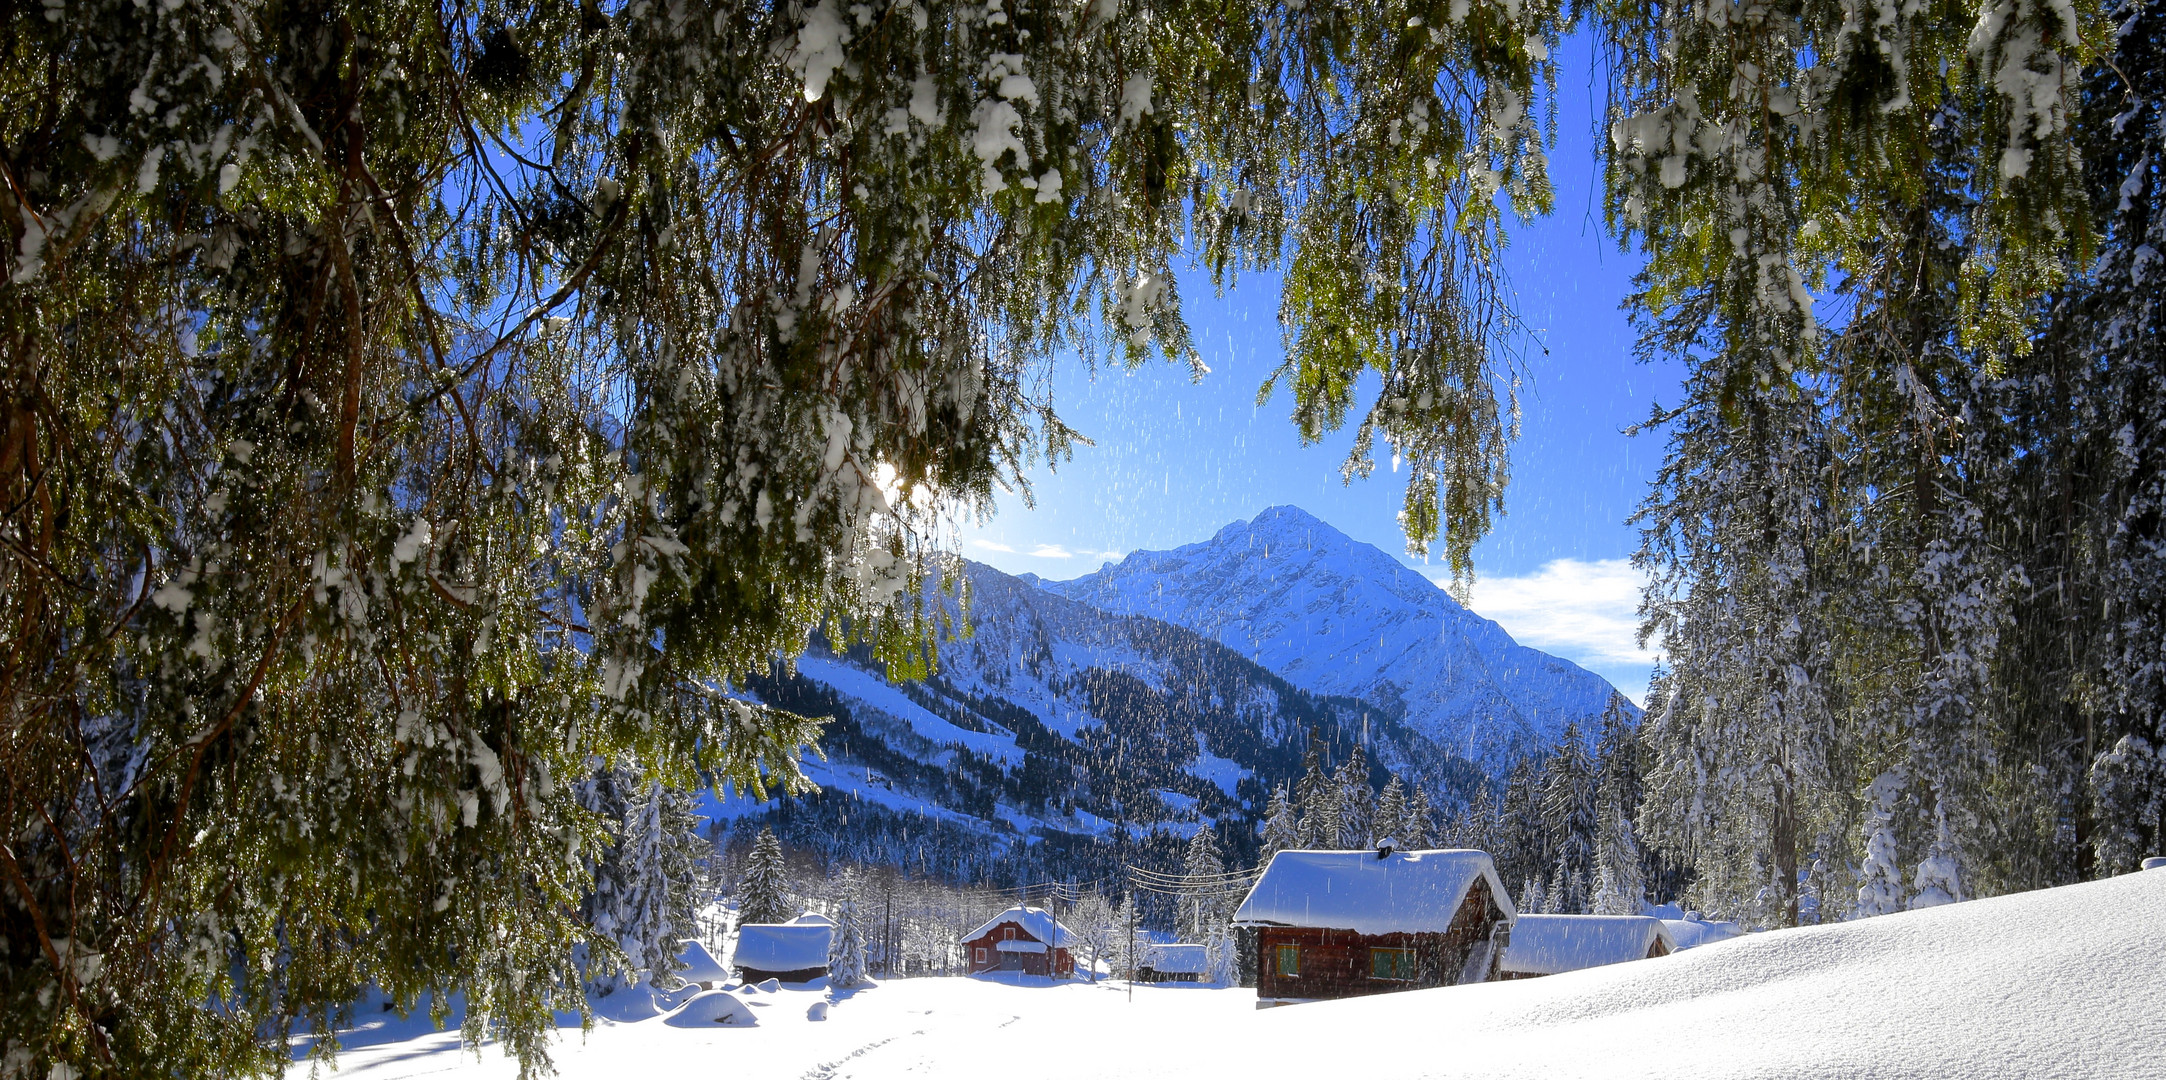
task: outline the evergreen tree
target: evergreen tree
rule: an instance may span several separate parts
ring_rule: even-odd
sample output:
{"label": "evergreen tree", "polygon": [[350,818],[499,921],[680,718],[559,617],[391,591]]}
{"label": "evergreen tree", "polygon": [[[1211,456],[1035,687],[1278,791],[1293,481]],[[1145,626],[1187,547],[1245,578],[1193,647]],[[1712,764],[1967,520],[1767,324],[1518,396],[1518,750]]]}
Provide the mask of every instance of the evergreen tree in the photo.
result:
{"label": "evergreen tree", "polygon": [[1260,847],[1259,865],[1267,865],[1277,852],[1302,847],[1302,837],[1294,806],[1284,783],[1275,787],[1267,807]]}
{"label": "evergreen tree", "polygon": [[1586,890],[1594,875],[1597,847],[1596,776],[1577,724],[1567,724],[1545,762],[1540,793],[1543,829],[1548,837],[1554,869],[1549,882],[1549,902],[1562,912],[1584,912],[1591,900]]}
{"label": "evergreen tree", "polygon": [[1338,793],[1338,826],[1336,840],[1330,846],[1343,850],[1355,850],[1369,847],[1373,840],[1372,832],[1376,793],[1370,782],[1368,757],[1362,746],[1357,743],[1333,779]]}
{"label": "evergreen tree", "polygon": [[1180,899],[1181,931],[1191,940],[1204,940],[1205,934],[1225,920],[1225,887],[1219,880],[1226,871],[1212,824],[1206,823],[1197,829],[1187,848],[1184,861],[1184,871],[1189,880]]}
{"label": "evergreen tree", "polygon": [[1895,805],[1904,782],[1900,776],[1891,772],[1877,777],[1867,792],[1871,807],[1867,820],[1869,829],[1864,848],[1864,859],[1860,868],[1855,917],[1862,918],[1892,913],[1903,909],[1904,892],[1892,826]]}
{"label": "evergreen tree", "polygon": [[1940,819],[1936,838],[1916,870],[1914,881],[1915,891],[1909,906],[1916,909],[1960,902],[1966,898],[1961,878],[1955,840],[1943,814]]}
{"label": "evergreen tree", "polygon": [[925,671],[945,616],[922,587],[947,573],[938,525],[1073,443],[1040,387],[1052,358],[1082,348],[1104,361],[1195,360],[1172,267],[1193,257],[1225,284],[1245,270],[1284,266],[1285,382],[1304,439],[1359,421],[1349,474],[1367,473],[1376,434],[1407,467],[1403,525],[1416,551],[1435,542],[1460,580],[1501,499],[1512,411],[1492,360],[1512,331],[1495,259],[1507,217],[1547,210],[1545,107],[1567,14],[1550,2],[1468,21],[1290,13],[1279,4],[1202,9],[1178,0],[1068,5],[570,2],[438,8],[395,3],[134,5],[87,0],[12,19],[0,49],[5,402],[0,424],[0,625],[10,627],[5,678],[8,895],[0,956],[52,956],[55,940],[106,960],[96,993],[66,964],[5,981],[0,1041],[27,1072],[282,1073],[289,1020],[334,1028],[355,986],[376,982],[402,1004],[463,992],[469,1025],[539,1069],[558,1007],[574,1008],[584,860],[562,853],[602,839],[565,784],[596,753],[679,790],[706,776],[754,793],[804,790],[796,759],[818,728],[728,692],[827,624],[863,637],[898,675]]}
{"label": "evergreen tree", "polygon": [[1235,938],[1228,925],[1221,921],[1211,925],[1205,938],[1206,954],[1205,981],[1220,986],[1233,986],[1238,984],[1237,965],[1235,953]]}
{"label": "evergreen tree", "polygon": [[836,923],[830,945],[828,978],[831,986],[838,989],[853,989],[869,982],[865,921],[855,894],[855,881],[846,877],[844,892],[831,913]]}
{"label": "evergreen tree", "polygon": [[739,925],[783,923],[794,917],[793,906],[787,894],[786,870],[780,845],[771,828],[763,827],[754,842],[738,879],[736,893]]}
{"label": "evergreen tree", "polygon": [[1450,845],[1491,853],[1493,859],[1497,858],[1498,832],[1497,809],[1492,797],[1489,782],[1476,784],[1474,793],[1458,817],[1458,825],[1449,841]]}
{"label": "evergreen tree", "polygon": [[1625,781],[1618,773],[1605,774],[1599,795],[1599,814],[1594,893],[1589,908],[1595,914],[1637,915],[1646,903],[1646,889],[1642,855],[1629,817],[1626,813],[1623,792]]}
{"label": "evergreen tree", "polygon": [[1408,801],[1404,819],[1400,827],[1402,844],[1409,850],[1425,849],[1436,840],[1433,809],[1426,791],[1416,784]]}
{"label": "evergreen tree", "polygon": [[1312,735],[1304,761],[1304,773],[1296,785],[1296,797],[1300,814],[1299,830],[1301,847],[1308,849],[1335,849],[1340,831],[1340,791],[1332,776],[1324,770],[1320,745]]}
{"label": "evergreen tree", "polygon": [[1403,848],[1412,849],[1406,838],[1408,806],[1405,788],[1399,777],[1393,774],[1377,801],[1370,830],[1379,843],[1389,838]]}
{"label": "evergreen tree", "polygon": [[1545,882],[1553,863],[1551,837],[1542,812],[1542,781],[1540,768],[1535,759],[1523,758],[1515,764],[1507,780],[1498,831],[1498,843],[1492,854],[1504,881]]}
{"label": "evergreen tree", "polygon": [[[2056,454],[2069,478],[2040,489],[2036,503],[2009,515],[2012,536],[2022,537],[2020,522],[2027,518],[2035,538],[2039,520],[2067,519],[2067,507],[2096,508],[2057,532],[2106,538],[2092,588],[2077,574],[2057,572],[2046,593],[2060,608],[2040,618],[2036,666],[2065,669],[2071,630],[2098,626],[2094,683],[2080,672],[2056,685],[2094,685],[2106,691],[2100,709],[2040,729],[2035,745],[2076,738],[2081,725],[2099,723],[2083,776],[2056,777],[2061,790],[2089,789],[2095,874],[2129,873],[2145,856],[2166,854],[2166,300],[2160,297],[2158,255],[2166,250],[2166,8],[2139,0],[2109,3],[2114,64],[2092,69],[2086,98],[2093,103],[2085,169],[2104,230],[2093,296],[2065,308],[2059,347],[2040,354],[2073,354],[2076,378],[2052,381],[2053,386],[2087,382],[2097,387],[2079,403],[2050,400],[2033,412],[2049,416],[2078,416],[2090,421],[2065,442],[2097,452]],[[2081,547],[2071,543],[2066,558],[2040,562],[2085,569]],[[2092,474],[2106,479],[2095,492],[2079,482]],[[2055,761],[2059,755],[2044,753],[2024,757]],[[2085,698],[2080,692],[2048,699]]]}

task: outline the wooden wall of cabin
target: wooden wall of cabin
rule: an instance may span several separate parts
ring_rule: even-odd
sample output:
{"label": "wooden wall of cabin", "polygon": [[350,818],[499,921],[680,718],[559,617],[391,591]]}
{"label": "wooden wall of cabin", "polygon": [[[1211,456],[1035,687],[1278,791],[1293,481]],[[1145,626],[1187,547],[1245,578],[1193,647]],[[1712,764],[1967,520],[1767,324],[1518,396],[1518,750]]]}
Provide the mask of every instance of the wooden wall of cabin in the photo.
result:
{"label": "wooden wall of cabin", "polygon": [[[1349,997],[1457,984],[1473,946],[1489,937],[1502,912],[1494,905],[1485,881],[1479,880],[1464,898],[1447,931],[1361,935],[1349,930],[1258,926],[1254,954],[1259,998],[1315,999]],[[1373,949],[1411,949],[1415,955],[1413,979],[1381,979],[1371,976]],[[1299,950],[1299,972],[1290,975],[1280,970],[1278,949],[1283,945]]]}

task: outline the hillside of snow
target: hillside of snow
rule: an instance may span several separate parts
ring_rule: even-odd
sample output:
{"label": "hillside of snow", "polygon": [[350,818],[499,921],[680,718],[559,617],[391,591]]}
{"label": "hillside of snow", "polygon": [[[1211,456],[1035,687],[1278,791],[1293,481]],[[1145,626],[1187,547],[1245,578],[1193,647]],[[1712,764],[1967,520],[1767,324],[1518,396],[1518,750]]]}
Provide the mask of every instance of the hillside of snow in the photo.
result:
{"label": "hillside of snow", "polygon": [[1378,548],[1355,541],[1299,508],[1282,505],[1227,526],[1209,541],[1162,552],[1140,551],[1077,580],[1041,583],[1048,590],[1111,612],[1148,616],[1199,631],[1313,693],[1357,698],[1402,709],[1407,724],[1495,774],[1513,758],[1551,743],[1565,723],[1599,717],[1614,690],[1604,679],[1560,658],[1517,644],[1498,625],[1467,610],[1437,585]]}
{"label": "hillside of snow", "polygon": [[[1550,977],[1254,1011],[1254,990],[1194,987],[1111,984],[1014,984],[966,978],[898,980],[837,999],[819,1022],[808,1015],[829,996],[817,988],[703,997],[667,1015],[564,1031],[555,1059],[564,1080],[707,1074],[859,1080],[923,1075],[947,1080],[1180,1078],[1238,1080],[1267,1076],[1529,1080],[1772,1080],[1776,1078],[2023,1080],[2136,1080],[2166,1076],[2166,872],[2154,872],[1823,927],[1755,934],[1659,958]],[[360,1077],[512,1077],[517,1068],[492,1047],[478,1058],[446,1034],[415,1034],[394,1024],[352,1034],[337,1075]],[[752,1026],[717,1026],[706,1013],[750,1015]]]}
{"label": "hillside of snow", "polygon": [[[1137,834],[1156,828],[1185,837],[1202,821],[1220,822],[1237,858],[1246,858],[1272,786],[1297,775],[1312,731],[1337,762],[1363,742],[1380,786],[1392,772],[1421,785],[1445,805],[1476,775],[1473,766],[1373,705],[1310,693],[1203,634],[1154,619],[1109,613],[975,563],[967,564],[971,636],[940,643],[937,674],[921,682],[896,684],[862,653],[840,656],[818,643],[790,671],[750,682],[749,691],[768,703],[805,715],[832,718],[806,771],[824,790],[817,796],[761,804],[739,797],[709,806],[714,817],[768,813],[785,842],[869,862],[909,861],[965,877],[993,862],[1009,868],[1015,847],[1053,836],[1071,851],[1075,842],[1108,842],[1124,820]],[[1055,875],[1075,872],[1055,860],[1042,868]]]}

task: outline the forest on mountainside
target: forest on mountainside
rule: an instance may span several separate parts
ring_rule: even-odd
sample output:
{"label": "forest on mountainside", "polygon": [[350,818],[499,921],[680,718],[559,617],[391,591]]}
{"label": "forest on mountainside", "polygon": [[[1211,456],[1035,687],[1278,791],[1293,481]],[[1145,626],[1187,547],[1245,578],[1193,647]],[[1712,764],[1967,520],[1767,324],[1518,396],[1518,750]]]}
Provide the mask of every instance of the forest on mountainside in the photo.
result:
{"label": "forest on mountainside", "polygon": [[908,677],[933,673],[957,574],[942,525],[1075,445],[1047,391],[1049,364],[1200,363],[1183,319],[1177,265],[1224,286],[1274,268],[1286,359],[1268,383],[1308,441],[1354,424],[1350,479],[1392,455],[1410,549],[1437,547],[1462,585],[1506,490],[1521,335],[1496,259],[1515,222],[1548,212],[1557,43],[1577,32],[1601,42],[1607,225],[1645,264],[1633,302],[1643,352],[1686,365],[1685,396],[1647,417],[1667,461],[1641,513],[1647,630],[1669,657],[1640,732],[1639,798],[1595,801],[1682,867],[1700,907],[1775,926],[2125,873],[2166,838],[2166,12],[2142,0],[1921,0],[1867,10],[1833,0],[1348,0],[818,0],[230,1],[47,0],[0,23],[0,850],[0,1070],[9,1075],[273,1075],[293,1024],[336,1025],[368,985],[406,1006],[462,994],[465,1027],[542,1070],[556,1009],[583,1010],[593,966],[638,964],[600,916],[680,906],[666,890],[596,891],[629,844],[682,875],[684,800],[704,786],[797,792],[819,724],[735,692],[822,627]]}

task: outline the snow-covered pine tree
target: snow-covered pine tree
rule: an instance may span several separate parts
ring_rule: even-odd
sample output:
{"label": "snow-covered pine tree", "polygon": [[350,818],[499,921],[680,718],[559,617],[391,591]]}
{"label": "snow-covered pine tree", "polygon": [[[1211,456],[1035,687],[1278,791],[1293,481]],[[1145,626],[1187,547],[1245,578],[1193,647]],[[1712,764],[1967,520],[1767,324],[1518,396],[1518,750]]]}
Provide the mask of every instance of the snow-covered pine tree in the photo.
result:
{"label": "snow-covered pine tree", "polygon": [[[2053,755],[2030,721],[1993,722],[1993,672],[2025,668],[1996,663],[2016,593],[2079,596],[2031,573],[2082,561],[2073,544],[2028,568],[2005,560],[2048,514],[2008,513],[1998,538],[1984,531],[2008,504],[2008,476],[2025,468],[2092,476],[2077,453],[1981,454],[2006,437],[1982,390],[2031,355],[2044,299],[2082,271],[2091,234],[2073,136],[2081,100],[2074,84],[2087,50],[2076,7],[2013,7],[1977,24],[1897,13],[1864,33],[1841,3],[1804,3],[1749,20],[1679,19],[1654,7],[1615,12],[1602,26],[1615,58],[1608,201],[1613,226],[1652,252],[1678,251],[1686,236],[1727,237],[1692,257],[1650,259],[1639,296],[1644,354],[1690,358],[1684,402],[1652,419],[1670,435],[1669,459],[1642,514],[1647,626],[1668,648],[1668,701],[1650,713],[1648,798],[1637,819],[1651,838],[1694,857],[1695,888],[1708,905],[1738,909],[1766,888],[1771,921],[1793,923],[1808,840],[1859,836],[1857,793],[1882,769],[1909,767],[1921,792],[1898,807],[1894,843],[1923,847],[1921,806],[1946,806],[1962,851],[1988,851],[2009,880],[2038,880],[2061,813],[2038,813],[2040,803],[2071,803],[2067,773],[2040,784],[2031,766]],[[2023,430],[2081,413],[2067,393],[2082,384],[2034,367],[2041,407],[2006,413]],[[2067,686],[2024,686],[2020,672],[2008,688],[2034,717],[2066,716]],[[2039,659],[2089,640],[2058,617],[2040,618]],[[1843,294],[1843,321],[1832,336],[1813,317],[1814,289]],[[2037,510],[2078,505],[2081,485],[2041,484]],[[1995,72],[2054,71],[2046,99]],[[1994,748],[1995,732],[2021,733],[2021,743]]]}
{"label": "snow-covered pine tree", "polygon": [[1498,827],[1496,806],[1491,794],[1490,784],[1485,781],[1476,785],[1473,794],[1456,818],[1456,826],[1446,843],[1451,846],[1463,847],[1491,853],[1493,859],[1497,857]]}
{"label": "snow-covered pine tree", "polygon": [[1518,895],[1517,908],[1522,913],[1546,914],[1555,912],[1547,898],[1547,890],[1541,877],[1534,876],[1525,878]]}
{"label": "snow-covered pine tree", "polygon": [[1267,809],[1260,840],[1259,865],[1267,865],[1273,855],[1280,851],[1299,848],[1302,842],[1301,833],[1294,806],[1285,784],[1281,784],[1274,788]]}
{"label": "snow-covered pine tree", "polygon": [[1549,902],[1562,912],[1574,913],[1587,911],[1590,898],[1586,890],[1592,881],[1595,865],[1598,824],[1596,810],[1597,779],[1594,764],[1577,724],[1567,724],[1545,762],[1540,796],[1543,828],[1547,834],[1554,868],[1549,881]]}
{"label": "snow-covered pine tree", "polygon": [[1205,938],[1206,952],[1206,981],[1219,986],[1238,986],[1237,961],[1235,954],[1235,937],[1226,923],[1219,921],[1210,926]]}
{"label": "snow-covered pine tree", "polygon": [[1389,838],[1404,848],[1411,846],[1405,838],[1408,808],[1405,786],[1397,774],[1392,774],[1382,794],[1378,795],[1370,829],[1376,843]]}
{"label": "snow-covered pine tree", "polygon": [[2166,298],[2161,297],[2159,253],[2166,252],[2166,6],[2138,0],[2110,3],[2114,64],[2093,70],[2090,94],[2098,109],[2089,128],[2088,171],[2104,224],[2094,298],[2071,313],[2064,336],[2087,358],[2093,342],[2103,362],[2088,366],[2104,383],[2093,396],[2099,415],[2090,427],[2111,450],[2103,457],[2110,482],[2097,500],[2099,522],[2080,533],[2107,537],[2098,588],[2069,590],[2068,623],[2080,626],[2095,606],[2102,631],[2096,685],[2106,691],[2092,761],[2086,765],[2096,875],[2126,874],[2144,857],[2166,854]]}
{"label": "snow-covered pine tree", "polygon": [[[813,624],[852,628],[899,674],[923,670],[945,617],[920,588],[954,568],[936,549],[940,525],[1072,442],[1039,386],[1056,355],[1195,360],[1172,267],[1195,259],[1219,279],[1280,265],[1295,424],[1312,440],[1354,417],[1364,431],[1346,468],[1365,473],[1376,433],[1406,466],[1405,531],[1461,576],[1501,497],[1512,412],[1492,361],[1512,327],[1494,256],[1509,216],[1548,208],[1544,119],[1566,12],[1543,0],[1492,17],[1412,23],[1402,4],[1344,19],[1257,2],[1205,11],[1181,0],[1033,5],[566,1],[429,9],[381,0],[316,5],[55,3],[0,41],[0,139],[8,149],[0,310],[9,409],[0,420],[0,610],[11,671],[68,674],[0,679],[10,859],[34,888],[0,924],[5,956],[47,955],[54,938],[107,961],[97,994],[64,966],[5,983],[0,1043],[39,1076],[109,1046],[92,1071],[267,1076],[289,1065],[277,1029],[296,1014],[329,1027],[363,971],[400,973],[393,997],[464,991],[471,1023],[538,1068],[557,1007],[574,1007],[582,862],[562,852],[597,829],[567,791],[594,753],[679,790],[712,776],[759,795],[802,787],[795,759],[818,728],[743,701],[731,684],[803,649]],[[134,788],[175,797],[109,806],[100,784],[137,766]],[[518,920],[443,918],[446,904]]]}
{"label": "snow-covered pine tree", "polygon": [[658,990],[673,990],[683,984],[676,976],[685,942],[696,935],[696,860],[708,844],[696,833],[700,821],[689,795],[666,788],[658,779],[632,785],[635,793],[628,799],[611,867],[619,913],[614,931],[629,965],[648,974],[648,982]]}
{"label": "snow-covered pine tree", "polygon": [[1408,850],[1423,850],[1437,841],[1435,817],[1427,792],[1417,784],[1413,788],[1400,828],[1401,832],[1399,839]]}
{"label": "snow-covered pine tree", "polygon": [[1913,882],[1915,891],[1910,902],[1910,908],[1916,909],[1962,902],[1966,897],[1962,881],[1957,843],[1943,812],[1937,814],[1936,837],[1916,869]]}
{"label": "snow-covered pine tree", "polygon": [[1625,778],[1615,772],[1605,773],[1598,797],[1598,827],[1594,892],[1589,908],[1594,914],[1638,915],[1647,901],[1643,859],[1624,800]]}
{"label": "snow-covered pine tree", "polygon": [[1225,920],[1226,888],[1220,881],[1225,869],[1213,824],[1206,822],[1193,835],[1185,853],[1184,874],[1190,879],[1179,901],[1180,932],[1190,941],[1201,941],[1209,930]]}
{"label": "snow-covered pine tree", "polygon": [[1304,774],[1296,783],[1296,798],[1300,813],[1299,826],[1301,847],[1308,849],[1335,849],[1340,831],[1340,792],[1331,774],[1324,769],[1320,744],[1312,737],[1304,760]]}
{"label": "snow-covered pine tree", "polygon": [[781,845],[770,827],[763,827],[753,842],[736,885],[737,922],[741,925],[751,923],[768,924],[786,922],[796,914],[787,891],[786,871]]}
{"label": "snow-covered pine tree", "polygon": [[1515,763],[1508,777],[1498,827],[1497,845],[1491,852],[1504,881],[1545,882],[1553,862],[1551,840],[1542,813],[1542,781],[1539,761],[1533,758],[1523,758]]}
{"label": "snow-covered pine tree", "polygon": [[854,889],[854,881],[845,880],[845,889],[831,912],[836,924],[830,944],[828,977],[831,986],[838,989],[852,989],[869,982],[867,959],[867,936],[864,916]]}
{"label": "snow-covered pine tree", "polygon": [[1904,909],[1904,889],[1893,827],[1895,808],[1905,781],[1899,773],[1887,772],[1877,777],[1867,790],[1869,803],[1863,861],[1859,870],[1859,883],[1854,917],[1863,918],[1892,913]]}
{"label": "snow-covered pine tree", "polygon": [[1329,845],[1341,850],[1363,849],[1370,845],[1376,794],[1370,779],[1369,761],[1365,750],[1358,742],[1333,778],[1338,794],[1338,828],[1335,842]]}

